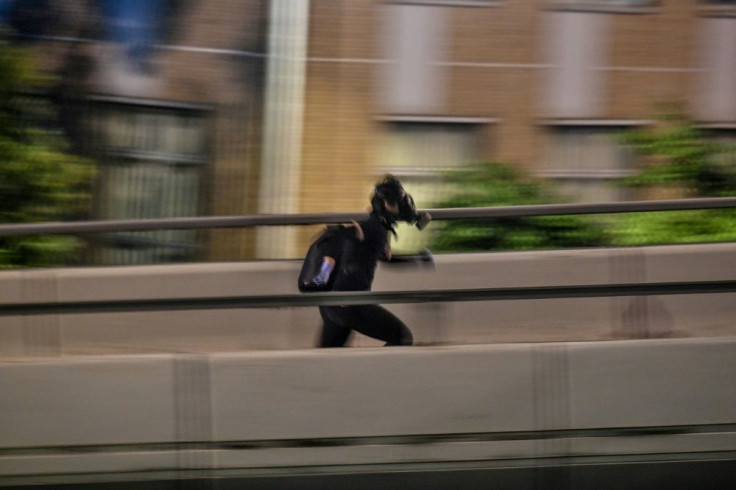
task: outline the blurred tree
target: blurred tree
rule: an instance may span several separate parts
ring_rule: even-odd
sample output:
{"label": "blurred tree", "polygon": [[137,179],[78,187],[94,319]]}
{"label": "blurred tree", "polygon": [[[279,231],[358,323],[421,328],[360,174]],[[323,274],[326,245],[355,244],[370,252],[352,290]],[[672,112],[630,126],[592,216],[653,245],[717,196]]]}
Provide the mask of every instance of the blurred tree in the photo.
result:
{"label": "blurred tree", "polygon": [[[10,44],[7,33],[0,32],[0,204],[0,223],[22,223],[81,219],[87,216],[90,208],[90,193],[94,167],[88,162],[69,153],[65,141],[49,122],[53,120],[54,109],[41,94],[49,82],[35,66],[32,52]],[[0,237],[0,267],[34,267],[66,264],[74,260],[81,247],[81,242],[74,237],[58,236]]]}
{"label": "blurred tree", "polygon": [[[440,223],[431,247],[436,251],[455,252],[544,249],[571,247],[601,246],[608,244],[608,237],[601,227],[585,216],[546,216],[521,218],[503,217],[491,219],[449,220]],[[457,190],[451,198],[438,204],[439,208],[451,208],[548,204],[562,201],[561,197],[555,194],[549,184],[541,180],[528,177],[511,165],[499,162],[488,162],[448,172],[446,181]]]}
{"label": "blurred tree", "polygon": [[650,157],[639,173],[621,180],[622,185],[649,188],[668,188],[677,192],[683,197],[719,197],[732,196],[736,191],[736,170],[733,159],[720,157],[734,151],[732,146],[706,140],[706,136],[679,114],[662,116],[653,127],[636,129],[623,133],[621,137],[622,141],[631,145],[638,153]]}
{"label": "blurred tree", "polygon": [[[629,144],[644,157],[644,165],[635,175],[622,179],[618,184],[643,189],[653,198],[721,197],[736,196],[736,147],[712,141],[680,113],[664,114],[653,127],[632,130],[622,135],[622,141]],[[718,210],[688,211],[626,214],[612,221],[610,227],[614,243],[618,245],[639,245],[673,243],[691,243],[736,240],[736,210]]]}

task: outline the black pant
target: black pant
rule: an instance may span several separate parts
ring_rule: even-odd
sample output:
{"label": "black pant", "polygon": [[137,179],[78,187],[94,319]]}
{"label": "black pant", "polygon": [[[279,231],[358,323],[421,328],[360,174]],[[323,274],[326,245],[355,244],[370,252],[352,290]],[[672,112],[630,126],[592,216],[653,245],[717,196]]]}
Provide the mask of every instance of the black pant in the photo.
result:
{"label": "black pant", "polygon": [[353,330],[373,338],[385,341],[387,346],[402,345],[412,345],[413,338],[410,330],[400,319],[384,308],[378,305],[354,305],[352,306],[321,306],[319,310],[324,323],[320,341],[320,347],[340,347],[344,346]]}

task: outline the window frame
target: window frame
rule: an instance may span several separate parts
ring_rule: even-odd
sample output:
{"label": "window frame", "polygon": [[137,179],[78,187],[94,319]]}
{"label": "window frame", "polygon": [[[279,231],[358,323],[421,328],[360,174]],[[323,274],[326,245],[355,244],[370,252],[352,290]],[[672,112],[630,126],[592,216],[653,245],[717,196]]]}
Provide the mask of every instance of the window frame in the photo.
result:
{"label": "window frame", "polygon": [[716,0],[699,0],[697,8],[697,13],[704,17],[736,17],[736,1],[727,4]]}
{"label": "window frame", "polygon": [[[110,219],[111,214],[103,192],[111,183],[104,181],[110,170],[124,166],[135,173],[137,166],[153,164],[171,169],[193,169],[196,173],[197,201],[194,205],[195,216],[205,214],[209,198],[212,167],[212,147],[214,108],[209,105],[109,96],[93,96],[86,99],[91,109],[90,115],[92,127],[92,150],[99,167],[94,199],[95,214],[102,219]],[[164,230],[150,232],[123,232],[103,234],[93,240],[94,262],[116,263],[117,258],[110,261],[109,257],[119,257],[122,251],[140,251],[139,256],[128,254],[125,263],[147,264],[152,263],[174,263],[195,260],[203,253],[204,237],[200,232],[195,233],[193,239],[171,241],[170,236],[187,235]],[[200,124],[201,149],[194,154],[179,150],[138,148],[134,145],[127,147],[110,144],[109,124],[117,117],[124,126],[129,123],[122,118],[148,117],[161,116],[184,121],[192,118],[201,119]],[[164,260],[146,260],[146,254],[170,257]],[[140,216],[124,216],[117,219],[140,219]],[[126,130],[135,130],[133,125]],[[131,182],[125,182],[125,186],[130,186]],[[185,129],[180,125],[178,129]],[[184,259],[175,257],[189,257]]]}
{"label": "window frame", "polygon": [[[383,124],[383,125],[401,123],[412,124],[463,125],[480,127],[496,125],[500,123],[502,119],[490,117],[468,116],[434,116],[412,115],[378,115],[373,118],[375,122]],[[415,176],[425,176],[435,171],[443,170],[439,167],[424,171],[417,171],[416,167],[394,168],[390,166],[379,166],[374,168],[389,171],[395,171],[397,176],[401,176],[399,174]]]}
{"label": "window frame", "polygon": [[[629,169],[594,169],[587,171],[583,169],[550,169],[546,161],[541,161],[535,176],[552,182],[581,181],[591,181],[604,182],[626,177],[636,173],[637,169],[634,165]],[[540,121],[539,125],[543,127],[545,134],[545,139],[551,137],[551,132],[561,128],[608,129],[614,131],[623,131],[652,125],[654,121],[648,120],[580,119],[563,119],[561,120],[546,120]],[[549,149],[545,142],[545,155]],[[625,201],[627,197],[624,197],[621,201]]]}

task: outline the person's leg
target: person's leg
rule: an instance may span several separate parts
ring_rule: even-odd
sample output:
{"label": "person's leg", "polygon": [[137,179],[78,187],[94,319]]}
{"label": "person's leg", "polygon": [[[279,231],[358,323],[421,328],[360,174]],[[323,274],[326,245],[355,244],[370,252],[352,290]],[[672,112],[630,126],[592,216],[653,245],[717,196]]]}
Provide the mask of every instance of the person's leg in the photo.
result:
{"label": "person's leg", "polygon": [[387,346],[413,345],[413,337],[409,328],[397,317],[392,313],[383,307],[378,305],[361,305],[359,306],[348,307],[351,313],[349,326],[359,332],[370,337],[385,341]]}
{"label": "person's leg", "polygon": [[334,347],[343,347],[347,341],[351,333],[351,329],[340,325],[341,322],[335,321],[339,319],[333,310],[340,307],[320,307],[319,310],[323,320],[323,325],[319,343],[319,347],[325,348]]}

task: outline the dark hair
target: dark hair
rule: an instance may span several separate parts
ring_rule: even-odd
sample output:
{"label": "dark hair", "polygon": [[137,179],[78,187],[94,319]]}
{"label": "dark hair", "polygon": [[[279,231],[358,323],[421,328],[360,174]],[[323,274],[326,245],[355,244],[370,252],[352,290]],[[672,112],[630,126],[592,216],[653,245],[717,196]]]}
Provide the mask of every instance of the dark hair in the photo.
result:
{"label": "dark hair", "polygon": [[400,180],[389,174],[376,184],[373,197],[378,197],[386,200],[394,204],[398,204],[406,194]]}
{"label": "dark hair", "polygon": [[406,194],[400,181],[395,177],[391,175],[386,175],[383,179],[376,183],[371,199],[372,214],[377,215],[388,229],[393,230],[393,226],[397,220],[397,216],[387,211],[385,205],[384,200],[394,204],[398,204]]}

